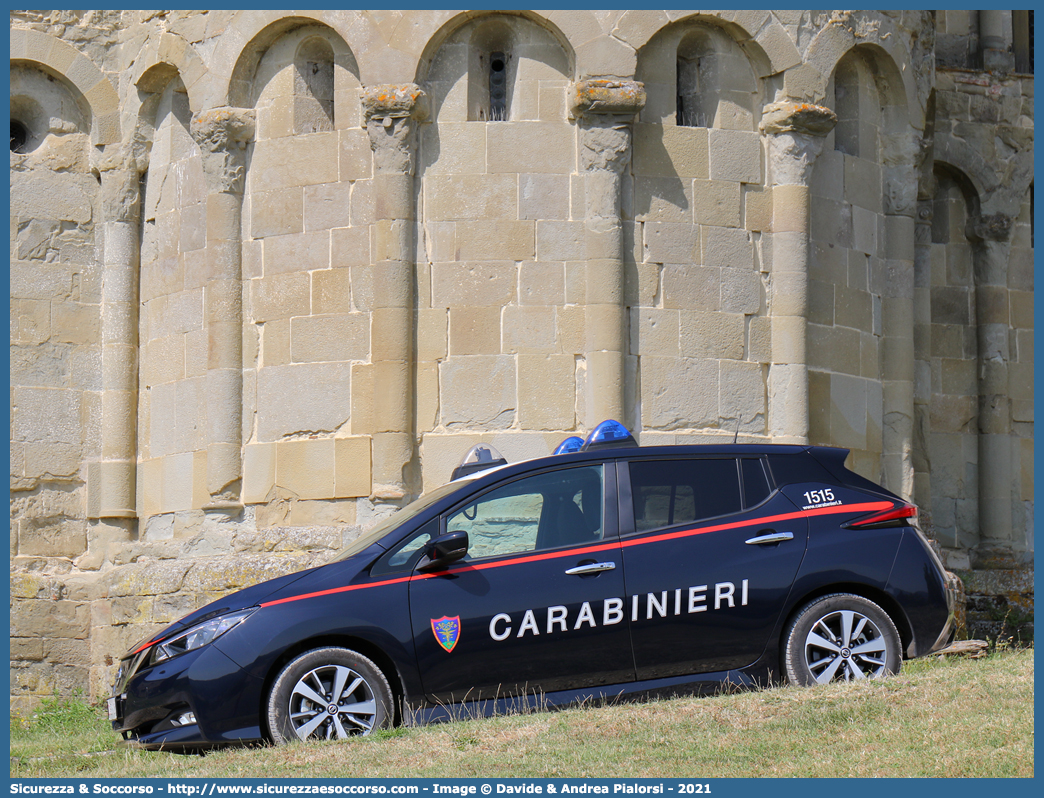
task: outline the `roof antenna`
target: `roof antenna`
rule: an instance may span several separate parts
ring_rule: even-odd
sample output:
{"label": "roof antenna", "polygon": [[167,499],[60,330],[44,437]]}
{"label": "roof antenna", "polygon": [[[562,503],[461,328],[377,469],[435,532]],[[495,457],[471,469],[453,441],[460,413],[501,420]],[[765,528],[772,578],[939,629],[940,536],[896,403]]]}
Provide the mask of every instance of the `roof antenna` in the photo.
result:
{"label": "roof antenna", "polygon": [[738,418],[737,422],[737,426],[736,431],[734,437],[733,444],[736,444],[738,441],[738,435],[740,427],[741,422]]}

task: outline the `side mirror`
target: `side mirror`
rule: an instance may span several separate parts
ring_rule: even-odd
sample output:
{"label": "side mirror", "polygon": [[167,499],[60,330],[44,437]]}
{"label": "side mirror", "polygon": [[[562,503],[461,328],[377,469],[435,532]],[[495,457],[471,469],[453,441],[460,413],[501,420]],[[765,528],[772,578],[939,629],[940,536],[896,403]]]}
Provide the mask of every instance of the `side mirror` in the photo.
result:
{"label": "side mirror", "polygon": [[430,561],[418,565],[417,570],[425,572],[440,570],[452,563],[461,559],[467,554],[469,542],[467,531],[458,530],[449,532],[427,543],[425,547],[425,552]]}

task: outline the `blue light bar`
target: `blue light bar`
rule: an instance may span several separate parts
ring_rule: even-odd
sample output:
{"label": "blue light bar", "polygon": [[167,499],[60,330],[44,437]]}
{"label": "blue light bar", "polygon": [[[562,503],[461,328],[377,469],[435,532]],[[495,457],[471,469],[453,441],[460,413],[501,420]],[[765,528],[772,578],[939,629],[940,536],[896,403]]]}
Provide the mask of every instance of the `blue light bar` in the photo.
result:
{"label": "blue light bar", "polygon": [[603,448],[613,448],[638,447],[637,441],[623,425],[612,419],[601,422],[590,434],[580,451],[586,451]]}
{"label": "blue light bar", "polygon": [[577,436],[571,436],[566,439],[554,450],[553,455],[566,454],[580,451],[584,444],[584,440]]}

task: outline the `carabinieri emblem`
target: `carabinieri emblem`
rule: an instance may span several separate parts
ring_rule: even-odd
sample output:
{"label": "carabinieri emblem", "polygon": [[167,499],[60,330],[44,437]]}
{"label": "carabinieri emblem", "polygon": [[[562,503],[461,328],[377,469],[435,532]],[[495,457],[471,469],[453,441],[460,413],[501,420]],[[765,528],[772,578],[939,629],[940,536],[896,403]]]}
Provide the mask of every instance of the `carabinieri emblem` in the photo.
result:
{"label": "carabinieri emblem", "polygon": [[451,652],[459,640],[460,628],[460,621],[459,616],[451,617],[445,616],[438,619],[431,619],[432,630],[438,642],[447,652]]}

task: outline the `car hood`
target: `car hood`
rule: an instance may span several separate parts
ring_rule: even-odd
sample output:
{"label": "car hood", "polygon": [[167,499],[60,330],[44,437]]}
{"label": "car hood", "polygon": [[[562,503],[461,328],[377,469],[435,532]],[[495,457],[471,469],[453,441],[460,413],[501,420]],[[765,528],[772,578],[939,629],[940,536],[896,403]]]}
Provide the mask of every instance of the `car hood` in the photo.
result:
{"label": "car hood", "polygon": [[127,657],[186,628],[216,616],[254,606],[266,601],[273,600],[313,590],[315,584],[325,583],[332,578],[348,580],[354,577],[371,560],[371,548],[376,552],[384,551],[378,547],[371,547],[343,561],[330,563],[268,580],[229,594],[175,621],[160,632],[137,643],[123,657]]}

